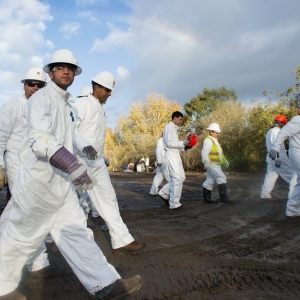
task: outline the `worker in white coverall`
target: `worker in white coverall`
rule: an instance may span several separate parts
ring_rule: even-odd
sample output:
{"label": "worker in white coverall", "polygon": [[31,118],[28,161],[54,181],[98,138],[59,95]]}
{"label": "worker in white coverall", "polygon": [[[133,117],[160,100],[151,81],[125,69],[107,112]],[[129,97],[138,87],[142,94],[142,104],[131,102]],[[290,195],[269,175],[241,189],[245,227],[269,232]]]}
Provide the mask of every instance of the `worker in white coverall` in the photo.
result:
{"label": "worker in white coverall", "polygon": [[159,194],[161,198],[166,200],[166,204],[168,203],[171,210],[182,208],[182,204],[180,202],[182,191],[183,183],[185,179],[185,173],[183,168],[182,161],[180,155],[180,151],[185,151],[185,146],[190,142],[187,140],[183,141],[179,141],[178,136],[178,130],[182,123],[183,119],[183,115],[180,111],[175,111],[172,115],[172,120],[164,127],[163,134],[163,140],[165,152],[166,164],[169,171],[170,178],[169,185],[169,195],[166,194],[164,195]]}
{"label": "worker in white coverall", "polygon": [[[87,219],[87,227],[91,229],[95,229],[97,227],[93,222],[89,216],[89,213],[91,209],[92,211],[92,216],[95,217],[99,217],[99,215],[96,209],[93,205],[86,191],[80,190],[82,191],[77,190],[77,192],[79,199],[80,205],[84,212]],[[93,90],[91,86],[85,86],[85,87],[81,89],[79,94],[77,98],[87,97],[88,95],[93,93]],[[77,121],[79,121],[78,115],[77,117]],[[77,110],[75,110],[75,113],[77,113]]]}
{"label": "worker in white coverall", "polygon": [[[23,137],[23,132],[22,121],[24,109],[28,99],[38,90],[46,85],[46,76],[42,69],[38,67],[33,67],[28,70],[21,82],[23,84],[24,94],[20,97],[6,102],[0,109],[0,168],[4,168],[9,186],[12,192],[16,174],[20,164],[18,153]],[[45,243],[43,242],[37,251],[29,261],[27,265],[30,277],[50,277],[56,273],[55,268],[49,265]],[[8,220],[14,200],[12,199],[8,203],[0,218],[0,236]]]}
{"label": "worker in white coverall", "polygon": [[121,218],[116,194],[111,182],[107,166],[105,162],[103,153],[106,133],[106,123],[105,112],[103,106],[114,89],[115,85],[115,80],[113,76],[110,72],[104,71],[96,75],[92,80],[93,93],[81,98],[77,100],[74,106],[76,108],[79,121],[77,122],[78,130],[83,137],[96,149],[98,156],[95,160],[91,160],[80,151],[79,155],[85,162],[92,171],[97,183],[92,190],[87,191],[89,198],[108,227],[111,238],[112,247],[114,253],[119,252],[127,252],[129,253],[138,251],[144,248],[146,244],[134,240],[127,227]]}
{"label": "worker in white coverall", "polygon": [[[300,115],[297,115],[290,120],[279,132],[269,152],[269,155],[271,159],[275,160],[278,153],[280,156],[280,150],[285,140],[289,137],[289,159],[293,168],[296,172],[296,183],[293,190],[289,196],[286,207],[286,216],[293,218],[294,217],[300,217]],[[300,107],[300,103],[298,103],[298,107]]]}
{"label": "worker in white coverall", "polygon": [[209,133],[209,135],[204,141],[201,153],[202,161],[207,172],[206,175],[206,179],[203,184],[203,193],[204,203],[211,204],[217,204],[219,201],[211,199],[212,190],[216,181],[218,187],[218,191],[220,196],[220,202],[225,203],[231,203],[227,196],[226,177],[224,173],[221,168],[222,165],[228,167],[229,164],[224,155],[221,147],[218,141],[218,138],[221,132],[219,124],[215,123],[211,123],[207,129]]}
{"label": "worker in white coverall", "polygon": [[[289,198],[293,191],[294,187],[296,183],[297,176],[296,172],[292,166],[287,154],[284,143],[282,143],[276,160],[271,159],[268,154],[266,158],[267,166],[267,171],[261,191],[260,198],[265,199],[272,198],[271,193],[274,188],[279,175],[289,185]],[[287,121],[286,117],[281,115],[277,115],[274,119],[273,127],[269,129],[266,136],[266,144],[267,152],[269,152],[276,138],[282,127],[286,125]]]}
{"label": "worker in white coverall", "polygon": [[168,194],[167,199],[169,199],[169,185],[170,177],[168,169],[166,163],[165,155],[165,151],[163,143],[163,140],[162,135],[157,142],[156,149],[156,160],[157,166],[156,175],[154,176],[152,185],[150,191],[150,195],[158,195],[159,187],[159,186],[165,178],[166,182],[167,180],[167,184],[164,186],[165,188],[163,192],[166,194]]}
{"label": "worker in white coverall", "polygon": [[[98,299],[111,299],[140,288],[143,282],[142,278],[138,275],[123,281],[113,266],[109,264],[94,239],[92,231],[86,227],[86,219],[78,201],[74,186],[85,189],[92,188],[96,181],[88,167],[80,163],[76,157],[72,154],[74,141],[78,147],[80,138],[74,131],[75,121],[71,106],[68,100],[70,96],[66,89],[72,84],[75,75],[79,75],[82,71],[72,53],[66,49],[62,49],[53,53],[48,64],[44,66],[44,71],[48,73],[51,80],[46,87],[36,92],[28,102],[28,108],[26,113],[27,129],[27,137],[21,147],[19,153],[21,164],[15,179],[13,193],[14,200],[8,223],[3,230],[0,240],[0,299],[24,300],[28,298],[15,290],[20,282],[22,268],[27,262],[29,257],[36,251],[49,232],[65,259],[81,282],[91,294],[95,294]],[[82,150],[90,156],[95,158],[95,150],[90,146],[85,146]]]}

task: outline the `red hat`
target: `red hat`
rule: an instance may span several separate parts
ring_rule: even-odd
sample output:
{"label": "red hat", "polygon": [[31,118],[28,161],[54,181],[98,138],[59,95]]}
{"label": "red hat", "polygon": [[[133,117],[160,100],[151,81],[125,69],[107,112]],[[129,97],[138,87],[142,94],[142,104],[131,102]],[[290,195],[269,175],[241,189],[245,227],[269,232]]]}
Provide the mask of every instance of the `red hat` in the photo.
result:
{"label": "red hat", "polygon": [[196,145],[197,143],[197,136],[194,134],[190,134],[187,139],[188,141],[189,139],[189,143],[187,145],[188,147],[192,147]]}

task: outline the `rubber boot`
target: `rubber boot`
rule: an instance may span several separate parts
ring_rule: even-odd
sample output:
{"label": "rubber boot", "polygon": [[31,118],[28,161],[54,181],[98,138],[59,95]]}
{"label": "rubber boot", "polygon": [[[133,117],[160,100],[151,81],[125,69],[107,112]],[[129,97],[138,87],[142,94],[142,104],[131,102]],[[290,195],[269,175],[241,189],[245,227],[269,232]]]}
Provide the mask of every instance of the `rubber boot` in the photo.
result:
{"label": "rubber boot", "polygon": [[223,183],[218,185],[218,189],[220,197],[220,202],[225,203],[230,203],[232,202],[228,199],[227,194],[227,192],[226,183]]}
{"label": "rubber boot", "polygon": [[211,197],[212,191],[209,190],[204,187],[203,186],[203,191],[204,205],[205,203],[212,204],[217,204],[218,202],[218,200],[212,200]]}

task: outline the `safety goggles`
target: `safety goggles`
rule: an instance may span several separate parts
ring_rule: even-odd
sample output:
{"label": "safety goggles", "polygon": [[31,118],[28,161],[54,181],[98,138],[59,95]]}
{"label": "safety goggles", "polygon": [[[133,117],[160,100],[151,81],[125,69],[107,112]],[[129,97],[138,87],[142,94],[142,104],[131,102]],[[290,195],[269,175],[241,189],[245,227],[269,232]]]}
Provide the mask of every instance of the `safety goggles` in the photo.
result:
{"label": "safety goggles", "polygon": [[215,131],[210,131],[213,133],[217,133],[215,134],[219,135],[221,134]]}
{"label": "safety goggles", "polygon": [[29,87],[33,87],[37,86],[39,89],[45,87],[46,83],[44,82],[39,82],[27,81],[26,83]]}

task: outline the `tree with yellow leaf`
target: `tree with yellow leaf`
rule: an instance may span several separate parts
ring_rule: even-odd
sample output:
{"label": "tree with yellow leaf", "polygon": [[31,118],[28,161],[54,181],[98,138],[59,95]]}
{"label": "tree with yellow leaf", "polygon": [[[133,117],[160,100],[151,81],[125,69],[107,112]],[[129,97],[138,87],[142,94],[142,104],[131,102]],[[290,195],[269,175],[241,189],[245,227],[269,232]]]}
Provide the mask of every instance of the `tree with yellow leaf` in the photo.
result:
{"label": "tree with yellow leaf", "polygon": [[126,117],[122,115],[119,118],[117,126],[114,132],[110,132],[111,135],[107,141],[105,148],[105,153],[109,153],[110,160],[114,168],[116,168],[134,161],[140,156],[148,155],[150,159],[150,164],[154,164],[156,143],[159,138],[164,127],[171,119],[171,116],[174,111],[183,109],[178,103],[167,99],[163,94],[153,93],[146,95],[145,101],[138,101],[133,103],[129,110],[128,116]]}

